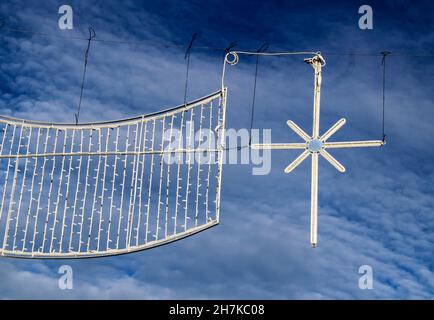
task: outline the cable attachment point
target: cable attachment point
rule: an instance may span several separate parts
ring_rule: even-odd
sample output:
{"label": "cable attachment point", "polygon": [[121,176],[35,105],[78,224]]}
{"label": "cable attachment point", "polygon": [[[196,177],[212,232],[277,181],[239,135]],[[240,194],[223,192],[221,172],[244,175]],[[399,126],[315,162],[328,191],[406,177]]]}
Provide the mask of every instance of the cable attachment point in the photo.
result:
{"label": "cable attachment point", "polygon": [[89,34],[88,42],[84,57],[84,66],[81,85],[80,95],[78,107],[77,112],[74,114],[75,118],[75,122],[78,126],[83,95],[84,85],[86,74],[89,53],[91,41],[96,37],[96,33],[94,29],[90,26],[89,26],[88,30]]}
{"label": "cable attachment point", "polygon": [[190,41],[185,53],[184,59],[187,59],[189,56],[195,40],[196,40],[196,39],[198,35],[198,33],[194,33],[192,36],[191,41]]}
{"label": "cable attachment point", "polygon": [[96,33],[94,29],[93,29],[90,25],[88,29],[89,33],[89,37],[88,39],[89,41],[94,39],[96,37]]}
{"label": "cable attachment point", "polygon": [[321,52],[317,52],[314,57],[310,58],[305,58],[304,61],[305,62],[312,65],[317,62],[320,62],[322,68],[323,67],[326,65],[326,62],[324,58],[322,57]]}
{"label": "cable attachment point", "polygon": [[231,51],[227,53],[225,57],[225,62],[229,64],[230,65],[236,65],[239,61],[239,57],[237,53],[233,51]]}
{"label": "cable attachment point", "polygon": [[383,52],[379,52],[383,55],[381,64],[384,64],[385,60],[386,57],[392,53],[388,51],[381,51]]}
{"label": "cable attachment point", "polygon": [[237,46],[237,42],[233,41],[235,42],[232,42],[223,50],[225,53],[226,54],[232,51],[232,49],[236,47]]}
{"label": "cable attachment point", "polygon": [[386,144],[385,123],[385,119],[386,99],[386,57],[392,53],[388,51],[384,51],[380,53],[383,55],[381,63],[382,67],[382,141],[384,146]]}

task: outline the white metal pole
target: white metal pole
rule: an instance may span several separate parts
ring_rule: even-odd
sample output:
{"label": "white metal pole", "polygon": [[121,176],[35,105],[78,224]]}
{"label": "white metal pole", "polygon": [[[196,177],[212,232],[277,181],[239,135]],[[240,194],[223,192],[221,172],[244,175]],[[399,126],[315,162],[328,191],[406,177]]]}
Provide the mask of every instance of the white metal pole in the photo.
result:
{"label": "white metal pole", "polygon": [[319,137],[319,131],[320,109],[320,96],[322,76],[321,73],[322,65],[321,61],[318,56],[315,56],[312,60],[312,65],[315,71],[314,86],[314,99],[313,122],[313,129],[312,138],[314,139],[318,139]]}

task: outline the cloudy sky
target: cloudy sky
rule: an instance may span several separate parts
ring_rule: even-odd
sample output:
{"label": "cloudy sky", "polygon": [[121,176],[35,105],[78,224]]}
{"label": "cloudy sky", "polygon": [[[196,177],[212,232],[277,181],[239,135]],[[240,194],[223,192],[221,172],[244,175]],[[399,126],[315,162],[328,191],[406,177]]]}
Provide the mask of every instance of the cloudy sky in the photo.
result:
{"label": "cloudy sky", "polygon": [[[89,24],[96,30],[97,39],[125,40],[139,44],[92,42],[81,116],[82,121],[109,120],[151,112],[183,103],[185,72],[184,51],[194,31],[199,35],[192,52],[188,98],[192,100],[219,89],[223,51],[201,49],[205,45],[223,49],[236,40],[238,49],[255,50],[266,41],[270,51],[321,51],[328,62],[323,72],[321,122],[322,132],[343,116],[348,122],[336,135],[337,140],[381,139],[381,56],[365,55],[388,50],[395,54],[388,58],[386,127],[387,145],[381,148],[335,150],[333,154],[346,166],[347,172],[342,174],[320,159],[319,224],[318,248],[311,250],[309,242],[310,194],[310,167],[307,161],[287,176],[282,169],[297,156],[297,152],[275,151],[272,155],[272,169],[269,175],[253,176],[250,165],[225,165],[223,172],[221,221],[219,226],[176,243],[146,251],[117,257],[72,261],[17,260],[5,258],[0,259],[0,298],[60,298],[205,299],[209,298],[270,299],[361,299],[434,298],[434,246],[433,149],[434,117],[432,79],[434,68],[432,60],[434,37],[433,2],[385,1],[371,2],[374,19],[373,30],[360,30],[358,9],[365,2],[331,1],[319,3],[315,1],[78,1],[9,1],[0,3],[0,14],[7,24],[0,32],[0,114],[37,120],[73,122],[78,100],[86,42],[62,37],[86,37]],[[312,69],[303,62],[303,56],[260,59],[254,128],[272,129],[272,140],[276,142],[299,141],[285,124],[290,118],[307,130],[311,127],[312,90]],[[255,58],[241,56],[239,64],[229,68],[226,83],[229,88],[227,126],[234,129],[249,128]],[[58,27],[58,7],[69,3],[74,11],[74,30],[61,31]],[[58,267],[69,264],[74,270],[74,290],[58,289]],[[361,265],[372,266],[374,274],[374,289],[362,291],[358,285]],[[13,28],[53,34],[49,37],[13,32]]]}

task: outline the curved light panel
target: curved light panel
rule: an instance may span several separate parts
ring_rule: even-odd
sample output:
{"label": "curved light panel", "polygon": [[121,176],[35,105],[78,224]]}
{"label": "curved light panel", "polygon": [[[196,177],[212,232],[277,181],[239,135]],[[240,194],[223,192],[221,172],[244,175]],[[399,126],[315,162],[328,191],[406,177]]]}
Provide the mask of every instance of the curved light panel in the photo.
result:
{"label": "curved light panel", "polygon": [[181,106],[156,113],[118,121],[80,124],[59,124],[31,121],[0,116],[0,255],[29,258],[76,258],[114,255],[137,251],[157,246],[186,237],[218,224],[219,216],[226,96],[226,88],[206,97]]}

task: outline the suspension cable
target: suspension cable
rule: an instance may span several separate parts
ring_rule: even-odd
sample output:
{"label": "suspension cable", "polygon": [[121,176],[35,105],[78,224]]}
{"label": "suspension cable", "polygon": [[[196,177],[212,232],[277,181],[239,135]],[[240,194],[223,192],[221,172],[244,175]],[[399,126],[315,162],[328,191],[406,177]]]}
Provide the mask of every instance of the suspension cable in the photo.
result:
{"label": "suspension cable", "polygon": [[80,95],[77,113],[75,113],[75,117],[76,125],[78,125],[81,107],[83,95],[85,79],[88,61],[89,52],[90,48],[91,41],[96,37],[96,33],[94,29],[90,26],[88,30],[89,31],[89,35],[88,42],[84,57],[84,66],[81,84]]}

